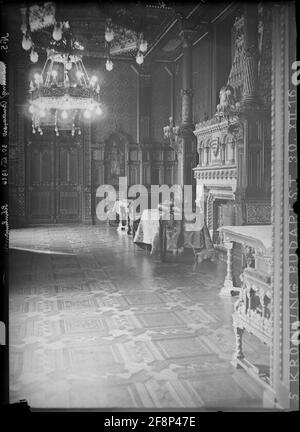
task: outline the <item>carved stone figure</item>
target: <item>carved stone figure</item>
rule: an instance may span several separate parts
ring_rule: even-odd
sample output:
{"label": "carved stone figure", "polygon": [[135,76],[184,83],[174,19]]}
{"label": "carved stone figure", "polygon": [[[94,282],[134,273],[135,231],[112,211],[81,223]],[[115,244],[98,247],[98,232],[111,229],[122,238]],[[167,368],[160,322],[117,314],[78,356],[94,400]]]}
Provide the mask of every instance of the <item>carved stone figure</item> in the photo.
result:
{"label": "carved stone figure", "polygon": [[221,88],[219,95],[220,101],[218,105],[217,106],[217,113],[222,115],[225,117],[229,116],[236,108],[236,104],[234,96],[234,90],[230,85],[226,85]]}

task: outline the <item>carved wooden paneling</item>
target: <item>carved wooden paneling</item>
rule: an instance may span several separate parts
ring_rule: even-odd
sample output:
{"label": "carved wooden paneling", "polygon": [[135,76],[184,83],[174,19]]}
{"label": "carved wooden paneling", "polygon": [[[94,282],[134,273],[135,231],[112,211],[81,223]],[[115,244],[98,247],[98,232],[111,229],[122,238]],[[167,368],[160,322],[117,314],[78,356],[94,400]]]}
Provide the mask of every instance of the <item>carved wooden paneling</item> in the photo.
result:
{"label": "carved wooden paneling", "polygon": [[59,192],[59,206],[58,213],[59,211],[59,216],[62,217],[67,216],[65,217],[77,219],[78,218],[78,214],[80,211],[80,199],[79,201],[80,196],[78,192],[70,191],[65,191],[63,192]]}
{"label": "carved wooden paneling", "polygon": [[155,66],[152,71],[152,87],[151,110],[151,136],[154,142],[160,143],[163,142],[163,127],[169,122],[169,118],[171,114],[171,101],[172,83],[171,78],[167,72],[162,64],[160,64]]}
{"label": "carved wooden paneling", "polygon": [[53,210],[52,199],[51,194],[50,194],[46,191],[32,191],[30,195],[30,216],[33,218],[48,220],[49,220],[49,216],[53,216]]}
{"label": "carved wooden paneling", "polygon": [[119,62],[115,70],[111,72],[102,69],[101,74],[101,100],[103,104],[103,116],[97,122],[92,124],[92,141],[103,140],[107,139],[117,128],[128,134],[133,142],[136,142],[137,130],[137,76],[128,63]]}
{"label": "carved wooden paneling", "polygon": [[82,187],[81,180],[81,167],[83,150],[81,142],[73,139],[65,139],[65,140],[56,144],[57,152],[57,162],[58,176],[57,174],[58,183],[56,187],[57,199],[57,214],[56,216],[58,221],[71,220],[81,220],[81,191]]}
{"label": "carved wooden paneling", "polygon": [[52,137],[32,137],[32,140],[28,142],[27,149],[27,160],[28,196],[27,204],[28,206],[28,216],[30,221],[53,222],[55,218],[55,206],[54,202],[55,198],[54,191],[54,179],[55,173],[54,159],[55,143]]}
{"label": "carved wooden paneling", "polygon": [[128,186],[136,184],[139,184],[139,174],[140,176],[139,169],[139,164],[131,164],[129,168],[129,182]]}
{"label": "carved wooden paneling", "polygon": [[72,221],[80,221],[82,218],[82,193],[83,173],[82,168],[83,162],[83,148],[81,139],[72,137],[68,132],[61,132],[60,136],[56,137],[49,131],[45,131],[43,136],[31,136],[27,146],[27,166],[26,166],[28,189],[27,194],[27,214],[29,223],[48,222],[52,223],[57,222],[61,223]]}

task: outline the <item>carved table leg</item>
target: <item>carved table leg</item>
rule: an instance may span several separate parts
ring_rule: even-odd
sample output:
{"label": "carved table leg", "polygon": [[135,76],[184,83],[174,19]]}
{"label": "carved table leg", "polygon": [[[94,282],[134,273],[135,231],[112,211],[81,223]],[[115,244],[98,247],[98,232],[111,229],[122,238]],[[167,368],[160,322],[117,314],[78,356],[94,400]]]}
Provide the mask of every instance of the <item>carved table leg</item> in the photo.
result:
{"label": "carved table leg", "polygon": [[235,339],[236,343],[235,352],[233,356],[233,358],[231,362],[234,367],[238,368],[239,364],[238,360],[240,360],[244,359],[244,356],[242,348],[242,338],[244,330],[244,328],[238,326],[238,324],[234,323],[233,328],[234,326]]}

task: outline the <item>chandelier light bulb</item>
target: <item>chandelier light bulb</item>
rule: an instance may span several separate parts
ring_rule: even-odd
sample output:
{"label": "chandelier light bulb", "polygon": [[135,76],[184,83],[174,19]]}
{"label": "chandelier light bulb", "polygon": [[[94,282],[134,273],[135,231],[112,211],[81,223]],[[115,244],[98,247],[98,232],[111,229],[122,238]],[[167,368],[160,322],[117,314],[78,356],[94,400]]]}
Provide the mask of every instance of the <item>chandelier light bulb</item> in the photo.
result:
{"label": "chandelier light bulb", "polygon": [[68,61],[66,64],[66,69],[70,71],[72,68],[72,62]]}
{"label": "chandelier light bulb", "polygon": [[113,68],[113,63],[112,61],[108,59],[106,62],[106,69],[107,71],[111,71]]}
{"label": "chandelier light bulb", "polygon": [[38,60],[38,53],[33,50],[32,50],[30,54],[30,59],[32,63],[36,63]]}
{"label": "chandelier light bulb", "polygon": [[90,79],[90,83],[93,87],[96,83],[98,78],[96,77],[98,76],[93,75]]}
{"label": "chandelier light bulb", "polygon": [[62,31],[60,27],[61,26],[55,26],[53,31],[52,36],[55,41],[60,41],[62,37]]}
{"label": "chandelier light bulb", "polygon": [[114,33],[112,29],[108,27],[107,26],[105,33],[105,40],[109,43],[113,41],[114,37]]}
{"label": "chandelier light bulb", "polygon": [[89,110],[85,110],[84,112],[84,116],[87,120],[88,119],[91,117],[91,114]]}
{"label": "chandelier light bulb", "polygon": [[76,77],[80,80],[82,78],[83,74],[83,72],[79,70],[76,72]]}
{"label": "chandelier light bulb", "polygon": [[139,65],[143,63],[144,59],[143,54],[140,52],[138,52],[136,58],[136,63],[139,64]]}
{"label": "chandelier light bulb", "polygon": [[142,39],[141,43],[140,44],[140,51],[142,52],[146,52],[148,47],[148,45],[147,41],[146,41]]}
{"label": "chandelier light bulb", "polygon": [[33,83],[31,79],[29,87],[29,91],[32,92],[35,90],[35,85],[34,87]]}
{"label": "chandelier light bulb", "polygon": [[68,114],[66,110],[63,110],[61,116],[64,120],[68,118]]}
{"label": "chandelier light bulb", "polygon": [[20,28],[22,33],[25,35],[27,31],[27,27],[25,23],[23,23]]}
{"label": "chandelier light bulb", "polygon": [[97,115],[101,115],[102,114],[102,110],[100,106],[99,105],[96,109],[96,111],[95,111]]}
{"label": "chandelier light bulb", "polygon": [[24,35],[22,41],[22,46],[24,50],[28,51],[32,47],[32,43],[31,38],[26,36],[27,35]]}
{"label": "chandelier light bulb", "polygon": [[78,135],[81,135],[81,130],[79,128],[78,133]]}
{"label": "chandelier light bulb", "polygon": [[34,130],[33,128],[32,133],[35,134],[36,132],[35,128]]}

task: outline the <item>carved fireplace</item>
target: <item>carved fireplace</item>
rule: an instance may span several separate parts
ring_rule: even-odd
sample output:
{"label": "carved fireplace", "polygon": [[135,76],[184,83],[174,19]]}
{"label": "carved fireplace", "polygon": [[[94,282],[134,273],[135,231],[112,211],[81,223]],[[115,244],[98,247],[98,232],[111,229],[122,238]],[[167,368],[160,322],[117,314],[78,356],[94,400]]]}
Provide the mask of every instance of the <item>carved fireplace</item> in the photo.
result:
{"label": "carved fireplace", "polygon": [[270,23],[270,16],[265,12],[252,10],[252,14],[259,13],[256,18],[258,23],[256,36],[244,15],[237,17],[233,26],[234,53],[232,64],[227,83],[220,91],[220,102],[217,107],[215,115],[210,119],[196,124],[194,132],[197,142],[198,164],[193,170],[196,181],[196,201],[202,203],[205,213],[207,225],[213,241],[221,251],[223,246],[222,231],[217,231],[221,226],[246,225],[259,225],[270,224],[270,206],[271,156],[270,89],[265,64],[268,54],[268,34]]}

